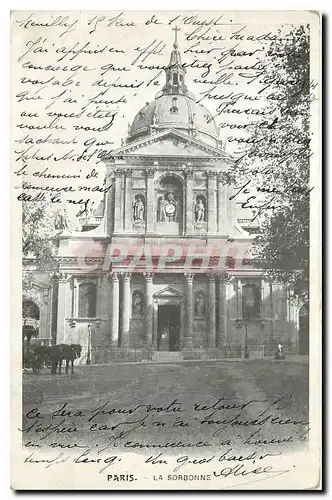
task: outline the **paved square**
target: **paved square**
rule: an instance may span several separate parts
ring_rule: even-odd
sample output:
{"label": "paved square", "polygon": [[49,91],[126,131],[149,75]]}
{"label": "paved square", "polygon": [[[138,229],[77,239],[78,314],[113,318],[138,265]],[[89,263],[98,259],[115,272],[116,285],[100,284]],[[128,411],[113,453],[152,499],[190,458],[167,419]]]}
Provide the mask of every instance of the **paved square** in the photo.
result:
{"label": "paved square", "polygon": [[[306,431],[303,423],[308,420],[308,358],[298,357],[279,362],[269,359],[233,361],[199,362],[172,364],[133,364],[78,366],[73,375],[52,375],[45,371],[38,375],[24,374],[23,390],[24,414],[37,407],[41,418],[36,420],[45,426],[35,433],[36,427],[24,433],[25,441],[33,438],[43,444],[53,442],[67,442],[71,440],[81,446],[95,446],[96,439],[116,447],[128,446],[140,451],[151,452],[151,446],[161,450],[166,443],[182,443],[167,451],[178,452],[178,447],[202,446],[196,443],[205,442],[218,447],[227,445],[233,449],[242,447],[250,434],[254,433],[249,444],[262,445],[264,439],[272,442],[276,451],[281,444],[294,447],[299,445],[298,437]],[[56,425],[77,427],[75,433],[61,432]],[[37,419],[24,417],[24,429],[29,426]],[[87,416],[95,415],[90,420],[74,413],[79,412]],[[61,408],[65,410],[52,417],[52,413]]]}

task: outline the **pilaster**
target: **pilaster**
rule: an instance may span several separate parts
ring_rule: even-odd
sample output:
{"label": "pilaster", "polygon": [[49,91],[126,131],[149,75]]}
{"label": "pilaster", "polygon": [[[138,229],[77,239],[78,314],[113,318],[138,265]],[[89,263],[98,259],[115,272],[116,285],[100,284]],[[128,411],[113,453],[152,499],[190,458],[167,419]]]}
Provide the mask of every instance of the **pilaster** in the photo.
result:
{"label": "pilaster", "polygon": [[146,224],[147,224],[146,228],[148,233],[154,233],[155,208],[155,204],[154,183],[154,177],[156,170],[154,169],[146,169],[146,197],[147,203]]}
{"label": "pilaster", "polygon": [[186,212],[185,227],[185,231],[187,234],[192,232],[193,220],[193,174],[194,172],[192,168],[189,168],[185,170],[186,178]]}
{"label": "pilaster", "polygon": [[122,278],[123,293],[122,296],[122,311],[121,332],[121,336],[120,340],[121,342],[121,346],[129,346],[129,333],[131,313],[131,291],[130,287],[131,277],[131,273],[123,273]]}
{"label": "pilaster", "polygon": [[193,284],[194,274],[190,273],[185,273],[186,287],[185,293],[186,315],[186,320],[185,331],[184,346],[187,350],[193,347],[193,288]]}
{"label": "pilaster", "polygon": [[115,169],[115,199],[114,222],[114,232],[118,233],[123,231],[123,213],[124,191],[124,171],[121,169]]}
{"label": "pilaster", "polygon": [[111,339],[112,345],[117,346],[119,341],[119,278],[117,273],[112,273],[111,277],[112,281],[112,315],[111,326],[112,324]]}
{"label": "pilaster", "polygon": [[209,275],[208,278],[208,347],[216,347],[216,279],[215,275]]}
{"label": "pilaster", "polygon": [[216,204],[217,182],[217,172],[210,170],[207,173],[207,180],[208,202],[208,233],[217,233],[217,208]]}
{"label": "pilaster", "polygon": [[153,273],[144,273],[145,281],[145,324],[147,340],[147,345],[152,347],[153,341]]}

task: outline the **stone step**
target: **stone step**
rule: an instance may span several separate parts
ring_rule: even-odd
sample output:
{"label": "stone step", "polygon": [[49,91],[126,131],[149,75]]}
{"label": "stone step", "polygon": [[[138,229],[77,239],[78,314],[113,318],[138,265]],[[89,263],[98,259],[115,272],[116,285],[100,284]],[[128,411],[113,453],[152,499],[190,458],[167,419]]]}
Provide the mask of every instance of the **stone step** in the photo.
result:
{"label": "stone step", "polygon": [[152,361],[168,362],[172,362],[183,361],[183,355],[181,352],[175,351],[154,351],[152,355]]}

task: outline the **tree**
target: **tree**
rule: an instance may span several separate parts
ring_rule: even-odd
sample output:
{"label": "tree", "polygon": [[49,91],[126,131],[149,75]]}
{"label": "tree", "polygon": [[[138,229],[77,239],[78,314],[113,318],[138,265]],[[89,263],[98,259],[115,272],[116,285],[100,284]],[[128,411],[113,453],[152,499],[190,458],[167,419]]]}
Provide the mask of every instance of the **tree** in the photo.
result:
{"label": "tree", "polygon": [[261,91],[265,96],[267,103],[266,110],[270,111],[270,120],[263,123],[257,122],[249,127],[250,137],[250,147],[240,151],[235,169],[239,172],[255,186],[256,194],[273,206],[273,210],[257,210],[261,220],[260,232],[254,244],[254,255],[258,266],[264,268],[271,278],[293,289],[295,296],[307,298],[309,279],[309,226],[310,212],[309,208],[310,196],[309,176],[310,172],[310,130],[309,123],[312,98],[311,92],[316,84],[310,81],[310,38],[309,27],[299,26],[286,33],[280,33],[278,39],[271,43],[265,63],[264,87]]}
{"label": "tree", "polygon": [[[55,234],[54,227],[54,214],[51,214],[47,203],[43,202],[34,203],[30,202],[22,202],[22,252],[23,258],[31,258],[34,268],[41,270],[49,270],[53,269],[55,264],[54,249],[54,238]],[[32,277],[32,272],[23,267],[23,289],[30,289]]]}

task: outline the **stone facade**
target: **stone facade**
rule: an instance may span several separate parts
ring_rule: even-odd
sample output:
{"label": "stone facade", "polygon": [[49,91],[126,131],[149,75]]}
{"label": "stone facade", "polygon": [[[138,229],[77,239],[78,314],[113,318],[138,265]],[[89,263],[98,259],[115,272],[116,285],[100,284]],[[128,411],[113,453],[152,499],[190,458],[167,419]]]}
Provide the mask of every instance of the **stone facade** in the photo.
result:
{"label": "stone facade", "polygon": [[[250,248],[253,236],[238,224],[235,201],[230,199],[234,191],[226,182],[226,174],[234,159],[225,152],[217,134],[217,128],[211,115],[203,106],[197,104],[185,85],[179,51],[175,45],[171,56],[172,69],[166,70],[166,85],[154,102],[147,105],[136,115],[125,144],[105,161],[107,193],[102,201],[103,213],[84,222],[81,232],[62,231],[58,237],[58,271],[48,283],[49,296],[46,302],[38,298],[44,320],[40,325],[40,337],[56,343],[79,343],[83,346],[82,362],[90,349],[93,362],[152,359],[156,352],[181,352],[184,358],[260,357],[272,354],[278,342],[282,342],[289,352],[297,352],[299,343],[298,311],[291,305],[290,292],[279,285],[268,282],[262,271],[253,265]],[[214,248],[222,248],[223,266],[210,264],[219,258],[209,251]],[[117,247],[121,250],[117,260],[106,252]],[[105,255],[110,261],[105,267]]]}

